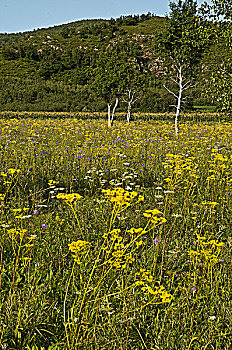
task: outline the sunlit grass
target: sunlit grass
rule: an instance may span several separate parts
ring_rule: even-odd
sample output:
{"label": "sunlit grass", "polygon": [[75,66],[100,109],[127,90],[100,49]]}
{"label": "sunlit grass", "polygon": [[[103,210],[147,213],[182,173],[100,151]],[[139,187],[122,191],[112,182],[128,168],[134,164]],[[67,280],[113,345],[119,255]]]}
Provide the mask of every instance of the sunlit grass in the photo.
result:
{"label": "sunlit grass", "polygon": [[0,178],[1,230],[0,247],[0,344],[3,349],[216,349],[231,349],[231,245],[232,123],[187,122],[180,125],[180,134],[176,138],[172,123],[167,121],[123,123],[117,121],[109,131],[104,120],[52,119],[12,119],[1,119]]}

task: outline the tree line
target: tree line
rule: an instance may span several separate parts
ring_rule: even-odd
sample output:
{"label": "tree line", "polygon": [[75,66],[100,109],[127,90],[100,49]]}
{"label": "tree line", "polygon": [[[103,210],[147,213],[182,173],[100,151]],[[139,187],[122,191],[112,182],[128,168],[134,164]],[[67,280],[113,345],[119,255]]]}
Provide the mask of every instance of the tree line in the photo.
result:
{"label": "tree line", "polygon": [[211,6],[204,4],[200,8],[195,0],[177,1],[169,3],[170,11],[166,18],[158,18],[153,14],[126,16],[106,21],[89,21],[56,27],[22,34],[20,40],[13,40],[20,35],[0,35],[0,87],[2,92],[0,96],[0,110],[100,111],[108,109],[109,121],[113,118],[112,112],[115,108],[126,111],[128,121],[131,110],[145,112],[161,112],[175,110],[177,119],[182,108],[192,109],[197,105],[208,105],[213,104],[222,110],[229,111],[231,107],[231,60],[230,56],[231,18],[231,5],[229,0],[213,0]]}

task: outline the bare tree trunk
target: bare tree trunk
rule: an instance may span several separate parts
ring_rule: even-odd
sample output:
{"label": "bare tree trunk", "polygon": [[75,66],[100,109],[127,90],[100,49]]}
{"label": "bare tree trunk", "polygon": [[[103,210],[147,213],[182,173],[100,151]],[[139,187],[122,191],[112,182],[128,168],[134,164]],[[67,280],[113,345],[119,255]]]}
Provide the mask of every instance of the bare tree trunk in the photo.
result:
{"label": "bare tree trunk", "polygon": [[129,88],[125,94],[128,95],[128,99],[127,100],[123,98],[123,102],[127,103],[128,106],[127,111],[127,123],[129,123],[130,122],[131,112],[132,105],[139,99],[140,99],[140,96],[135,97],[135,96],[137,92],[138,91],[134,91],[132,92]]}
{"label": "bare tree trunk", "polygon": [[113,125],[114,116],[116,108],[118,104],[118,98],[116,98],[115,104],[112,112],[111,125]]}
{"label": "bare tree trunk", "polygon": [[128,105],[127,118],[127,122],[128,124],[130,120],[131,110],[131,104],[129,100]]}
{"label": "bare tree trunk", "polygon": [[191,84],[190,80],[186,82],[187,78],[183,78],[183,69],[184,65],[181,65],[178,61],[178,65],[174,65],[177,72],[177,78],[176,80],[172,78],[170,79],[173,81],[178,85],[179,92],[177,94],[171,90],[163,84],[164,88],[177,99],[177,104],[173,106],[176,108],[175,121],[175,133],[177,137],[179,131],[178,124],[180,112],[182,107],[183,103],[185,103],[185,99],[188,97],[183,97],[183,93],[186,89],[187,90],[196,86],[196,84]]}
{"label": "bare tree trunk", "polygon": [[178,126],[178,120],[181,108],[182,96],[183,90],[182,81],[183,83],[182,72],[181,65],[180,68],[178,70],[178,75],[179,87],[179,91],[177,104],[176,108],[175,125],[175,133],[177,137],[179,131]]}
{"label": "bare tree trunk", "polygon": [[176,113],[175,120],[175,135],[177,136],[179,131],[178,126],[178,119],[179,113]]}
{"label": "bare tree trunk", "polygon": [[113,124],[114,116],[116,108],[118,104],[118,98],[116,98],[115,104],[113,108],[112,115],[111,117],[111,106],[112,105],[108,104],[108,128],[111,128]]}
{"label": "bare tree trunk", "polygon": [[111,116],[110,109],[111,111],[111,106],[112,105],[108,104],[108,128],[112,127],[111,126]]}

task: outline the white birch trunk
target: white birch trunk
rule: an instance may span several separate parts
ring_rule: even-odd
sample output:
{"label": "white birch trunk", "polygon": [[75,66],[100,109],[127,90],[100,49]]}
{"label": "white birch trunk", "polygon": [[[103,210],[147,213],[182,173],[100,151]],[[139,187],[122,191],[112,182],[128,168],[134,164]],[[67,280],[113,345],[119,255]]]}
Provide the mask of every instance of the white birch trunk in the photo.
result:
{"label": "white birch trunk", "polygon": [[181,108],[182,97],[183,89],[183,85],[182,70],[180,65],[180,68],[178,70],[179,88],[179,91],[177,104],[176,108],[175,125],[175,133],[177,137],[179,131],[178,126],[178,121]]}
{"label": "white birch trunk", "polygon": [[172,78],[170,79],[173,81],[178,85],[178,94],[172,91],[163,84],[164,88],[171,94],[176,98],[177,104],[173,106],[176,108],[175,121],[175,135],[177,136],[179,131],[178,124],[180,111],[184,102],[187,97],[183,97],[183,93],[184,91],[194,87],[198,84],[193,84],[192,85],[191,80],[186,81],[188,79],[183,77],[183,67],[188,67],[188,64],[187,66],[181,65],[178,61],[178,65],[174,65],[177,72],[177,78],[176,80]]}
{"label": "white birch trunk", "polygon": [[123,98],[123,100],[122,101],[126,103],[128,107],[127,108],[127,123],[129,123],[130,122],[131,112],[132,105],[139,99],[140,99],[140,96],[135,97],[136,91],[134,91],[132,92],[129,88],[125,94],[129,93],[128,94],[128,98],[127,100]]}
{"label": "white birch trunk", "polygon": [[184,82],[187,79],[183,79],[182,71],[182,67],[179,63],[178,67],[176,64],[175,67],[177,71],[177,80],[171,78],[171,80],[175,82],[178,86],[179,89],[178,94],[175,93],[168,88],[163,84],[164,88],[177,99],[177,103],[174,107],[176,108],[175,121],[175,135],[177,136],[179,132],[178,124],[180,112],[182,107],[182,105],[186,97],[183,97],[183,91],[195,86],[196,85],[192,85],[190,81]]}
{"label": "white birch trunk", "polygon": [[131,109],[131,104],[129,100],[128,105],[127,118],[127,123],[131,122],[130,121]]}
{"label": "white birch trunk", "polygon": [[114,116],[116,108],[118,104],[118,98],[116,98],[115,104],[112,112],[111,125],[113,124]]}
{"label": "white birch trunk", "polygon": [[113,108],[112,115],[111,117],[111,106],[112,105],[108,104],[108,128],[111,128],[113,124],[114,116],[116,108],[118,104],[118,98],[116,98],[115,104]]}
{"label": "white birch trunk", "polygon": [[108,128],[112,127],[111,126],[111,112],[110,114],[111,109],[111,105],[109,103],[108,106]]}

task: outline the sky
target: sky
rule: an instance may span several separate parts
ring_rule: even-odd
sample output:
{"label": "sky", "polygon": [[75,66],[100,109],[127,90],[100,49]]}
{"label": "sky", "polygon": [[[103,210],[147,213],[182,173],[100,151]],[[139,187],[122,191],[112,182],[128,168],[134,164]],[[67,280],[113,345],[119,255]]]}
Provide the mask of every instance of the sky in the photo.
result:
{"label": "sky", "polygon": [[[140,14],[150,12],[160,16],[165,16],[169,11],[169,0],[0,0],[0,33],[15,33],[62,24],[63,24],[83,19],[102,18],[107,19],[120,17],[121,15],[136,14]],[[198,0],[199,5],[204,2],[204,0]]]}

